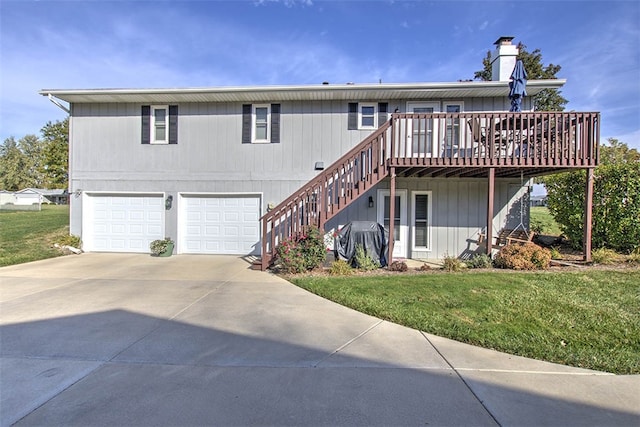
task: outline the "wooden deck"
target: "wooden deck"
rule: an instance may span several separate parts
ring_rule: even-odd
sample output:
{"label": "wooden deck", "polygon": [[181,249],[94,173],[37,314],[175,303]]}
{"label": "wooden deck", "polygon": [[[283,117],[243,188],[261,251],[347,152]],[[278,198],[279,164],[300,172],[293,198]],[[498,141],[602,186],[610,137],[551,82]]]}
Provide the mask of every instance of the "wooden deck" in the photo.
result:
{"label": "wooden deck", "polygon": [[[500,177],[530,177],[576,169],[588,169],[591,175],[599,160],[599,113],[529,112],[522,113],[500,112],[482,113],[433,113],[395,114],[377,130],[301,188],[262,217],[262,251],[261,268],[266,269],[272,262],[277,244],[287,238],[303,232],[312,225],[322,229],[326,222],[391,173],[393,189],[396,177],[485,177],[489,178],[491,194],[494,179]],[[493,201],[490,195],[490,211],[487,217],[492,217]],[[590,203],[588,213],[590,223]]]}

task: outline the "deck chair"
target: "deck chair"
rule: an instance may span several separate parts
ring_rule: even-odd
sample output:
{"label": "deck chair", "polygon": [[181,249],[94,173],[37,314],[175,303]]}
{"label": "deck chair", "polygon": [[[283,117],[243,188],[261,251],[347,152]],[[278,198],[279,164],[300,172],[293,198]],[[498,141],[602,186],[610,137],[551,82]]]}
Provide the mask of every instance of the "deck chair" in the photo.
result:
{"label": "deck chair", "polygon": [[[485,157],[487,152],[488,152],[495,156],[503,156],[506,152],[507,143],[503,139],[499,133],[495,132],[493,126],[483,126],[480,118],[472,118],[468,120],[468,125],[472,135],[473,141],[478,144],[476,152],[480,157]],[[488,128],[490,132],[486,132]]]}

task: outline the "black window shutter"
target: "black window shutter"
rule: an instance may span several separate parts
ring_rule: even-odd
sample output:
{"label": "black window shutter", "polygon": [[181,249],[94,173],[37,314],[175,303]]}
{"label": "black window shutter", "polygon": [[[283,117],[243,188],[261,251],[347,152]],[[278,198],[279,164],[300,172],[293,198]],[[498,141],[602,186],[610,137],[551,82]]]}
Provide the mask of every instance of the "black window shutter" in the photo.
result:
{"label": "black window shutter", "polygon": [[358,103],[349,103],[348,106],[348,130],[357,130],[358,128]]}
{"label": "black window shutter", "polygon": [[168,110],[169,114],[169,144],[178,144],[178,105],[170,105]]}
{"label": "black window shutter", "polygon": [[147,105],[143,105],[141,108],[142,127],[141,136],[141,144],[150,144],[150,139],[151,131],[150,127],[151,111],[151,107]]}
{"label": "black window shutter", "polygon": [[252,108],[252,104],[243,104],[242,109],[242,143],[251,143],[251,138]]}
{"label": "black window shutter", "polygon": [[388,103],[379,103],[378,106],[378,125],[379,127],[383,125],[388,119]]}
{"label": "black window shutter", "polygon": [[280,143],[280,104],[271,104],[271,136],[270,143]]}

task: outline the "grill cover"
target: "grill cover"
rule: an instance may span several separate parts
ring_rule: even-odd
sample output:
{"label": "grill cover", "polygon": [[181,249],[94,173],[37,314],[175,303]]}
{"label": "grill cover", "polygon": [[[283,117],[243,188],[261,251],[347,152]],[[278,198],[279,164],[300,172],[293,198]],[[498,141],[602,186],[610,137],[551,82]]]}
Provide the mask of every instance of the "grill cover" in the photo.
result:
{"label": "grill cover", "polygon": [[349,262],[352,266],[356,267],[355,260],[356,245],[361,245],[369,256],[373,259],[379,262],[382,267],[387,266],[387,258],[386,254],[388,245],[388,233],[381,224],[371,221],[354,221],[345,225],[339,232],[335,238],[334,251],[334,255],[336,260],[340,259]]}

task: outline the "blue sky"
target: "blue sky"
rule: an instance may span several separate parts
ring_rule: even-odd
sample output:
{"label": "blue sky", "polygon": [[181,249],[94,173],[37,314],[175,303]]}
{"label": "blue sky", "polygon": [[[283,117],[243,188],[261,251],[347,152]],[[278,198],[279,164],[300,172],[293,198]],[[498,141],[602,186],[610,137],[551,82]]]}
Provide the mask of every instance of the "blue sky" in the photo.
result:
{"label": "blue sky", "polygon": [[562,93],[570,101],[566,110],[602,112],[601,137],[615,137],[640,150],[640,2],[634,1],[329,1],[312,0],[212,1],[58,1],[0,0],[0,109],[0,139],[36,134],[47,121],[64,119],[64,113],[36,92],[41,89],[190,87],[238,85],[271,85],[335,83],[408,82],[443,82],[471,79],[493,42],[501,35],[512,35],[531,50],[540,48],[544,62],[563,66],[557,77],[568,79]]}

